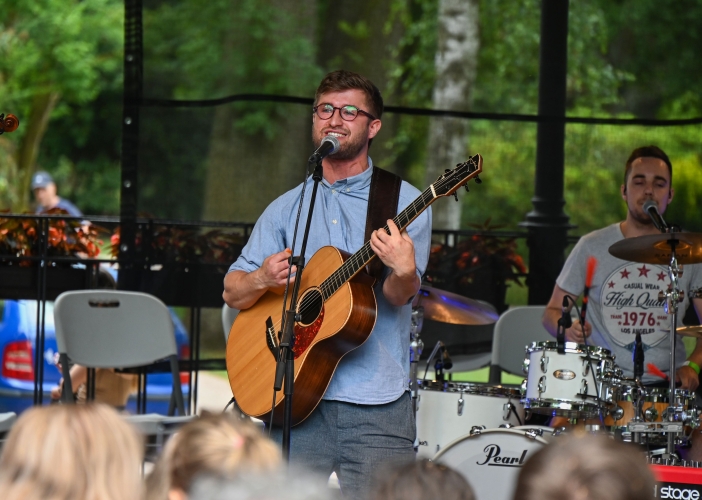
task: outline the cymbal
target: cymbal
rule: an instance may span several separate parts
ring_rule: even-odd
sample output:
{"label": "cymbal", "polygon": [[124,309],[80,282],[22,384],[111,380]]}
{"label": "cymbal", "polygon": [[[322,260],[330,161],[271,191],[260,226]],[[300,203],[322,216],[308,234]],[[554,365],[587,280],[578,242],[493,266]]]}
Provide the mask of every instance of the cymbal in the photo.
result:
{"label": "cymbal", "polygon": [[676,241],[675,248],[676,256],[679,264],[689,264],[702,263],[702,233],[660,233],[662,234],[647,235],[629,238],[617,242],[609,247],[609,253],[618,258],[635,262],[664,265],[668,265],[672,254],[670,241]]}
{"label": "cymbal", "polygon": [[423,306],[425,319],[451,324],[470,325],[485,325],[495,323],[499,316],[497,312],[491,305],[453,293],[424,285],[420,289],[412,304],[413,307]]}
{"label": "cymbal", "polygon": [[698,326],[692,326],[678,327],[676,330],[676,334],[684,336],[699,338],[702,338],[702,325]]}

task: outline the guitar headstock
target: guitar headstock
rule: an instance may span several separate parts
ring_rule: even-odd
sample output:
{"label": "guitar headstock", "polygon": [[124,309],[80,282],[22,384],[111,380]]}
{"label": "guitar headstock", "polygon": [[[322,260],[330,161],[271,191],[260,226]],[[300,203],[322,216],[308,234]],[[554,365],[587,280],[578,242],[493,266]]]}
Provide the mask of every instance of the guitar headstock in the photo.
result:
{"label": "guitar headstock", "polygon": [[478,176],[482,171],[482,155],[476,154],[465,162],[459,164],[452,170],[448,170],[435,181],[431,186],[431,190],[436,197],[443,196],[448,196],[454,194],[460,187],[465,185],[470,180],[475,178],[477,183],[482,182]]}

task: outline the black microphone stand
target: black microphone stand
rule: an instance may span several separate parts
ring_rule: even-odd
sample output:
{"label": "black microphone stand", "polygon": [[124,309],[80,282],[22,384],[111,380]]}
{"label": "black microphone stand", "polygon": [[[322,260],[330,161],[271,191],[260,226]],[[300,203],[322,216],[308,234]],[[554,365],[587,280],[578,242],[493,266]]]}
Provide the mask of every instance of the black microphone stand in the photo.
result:
{"label": "black microphone stand", "polygon": [[[290,257],[292,265],[297,266],[295,281],[292,290],[288,309],[282,314],[280,340],[276,370],[274,388],[276,392],[280,391],[284,383],[284,414],[282,444],[282,452],[285,460],[289,462],[290,454],[290,438],[292,423],[292,409],[294,386],[294,347],[295,343],[294,326],[297,316],[295,310],[298,298],[302,274],[305,266],[305,254],[318,187],[323,177],[322,159],[318,158],[312,178],[314,183],[299,257]],[[275,399],[271,411],[275,412]],[[284,299],[284,304],[288,304],[286,295]]]}

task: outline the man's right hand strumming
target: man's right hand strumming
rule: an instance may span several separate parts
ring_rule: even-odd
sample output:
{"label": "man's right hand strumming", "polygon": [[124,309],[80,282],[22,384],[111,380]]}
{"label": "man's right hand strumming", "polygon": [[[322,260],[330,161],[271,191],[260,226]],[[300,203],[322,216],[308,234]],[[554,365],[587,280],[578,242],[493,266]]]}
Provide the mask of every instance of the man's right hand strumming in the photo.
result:
{"label": "man's right hand strumming", "polygon": [[[225,276],[223,298],[229,307],[242,310],[251,307],[268,289],[280,288],[286,286],[288,275],[288,260],[291,255],[291,250],[287,248],[281,252],[271,255],[264,260],[260,268],[248,273],[241,271],[232,271]],[[292,266],[290,284],[294,282],[296,270],[296,266]]]}

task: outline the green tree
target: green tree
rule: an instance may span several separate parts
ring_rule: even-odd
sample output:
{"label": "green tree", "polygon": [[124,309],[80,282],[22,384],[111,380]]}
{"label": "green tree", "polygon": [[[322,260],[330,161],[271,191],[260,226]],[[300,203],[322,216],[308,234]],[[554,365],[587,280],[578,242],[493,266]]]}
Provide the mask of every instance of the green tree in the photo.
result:
{"label": "green tree", "polygon": [[41,145],[51,121],[69,113],[72,105],[84,105],[94,100],[102,89],[118,87],[120,80],[123,14],[123,4],[117,0],[0,0],[0,93],[5,111],[17,114],[20,119],[20,129],[0,143],[5,152],[0,157],[0,170],[8,182],[0,187],[0,197],[16,211],[28,209],[30,180],[35,168]]}

